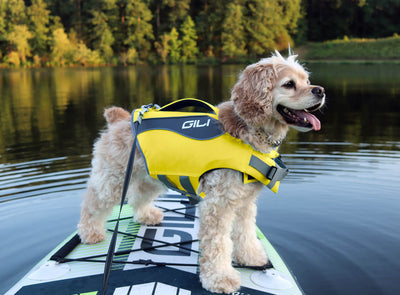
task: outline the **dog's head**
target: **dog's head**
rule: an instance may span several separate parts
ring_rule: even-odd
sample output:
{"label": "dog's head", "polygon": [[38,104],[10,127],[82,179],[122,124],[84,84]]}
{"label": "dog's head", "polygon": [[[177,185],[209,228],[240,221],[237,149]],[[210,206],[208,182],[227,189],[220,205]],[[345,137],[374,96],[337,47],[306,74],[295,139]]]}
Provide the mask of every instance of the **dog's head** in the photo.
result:
{"label": "dog's head", "polygon": [[284,58],[277,52],[269,58],[265,58],[254,64],[250,65],[243,71],[233,89],[231,98],[233,102],[236,113],[249,125],[255,128],[262,128],[277,122],[290,126],[300,131],[319,130],[321,127],[320,121],[311,113],[319,109],[324,105],[325,99],[325,91],[323,87],[312,85],[309,80],[309,74],[296,59],[297,55],[291,55],[286,59]]}

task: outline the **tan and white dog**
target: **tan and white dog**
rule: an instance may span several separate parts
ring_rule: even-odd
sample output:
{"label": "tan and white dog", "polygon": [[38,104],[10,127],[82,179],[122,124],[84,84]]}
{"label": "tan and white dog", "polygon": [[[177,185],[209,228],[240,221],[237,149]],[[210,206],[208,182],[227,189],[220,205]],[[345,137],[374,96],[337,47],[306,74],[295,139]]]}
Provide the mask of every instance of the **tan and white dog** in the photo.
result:
{"label": "tan and white dog", "polygon": [[[326,100],[324,88],[310,84],[308,73],[296,59],[297,55],[291,55],[286,59],[277,53],[245,68],[233,88],[230,100],[219,104],[219,119],[225,131],[262,152],[267,153],[281,144],[290,126],[302,131],[317,130],[321,128],[320,121],[311,113],[321,108]],[[241,285],[239,273],[232,266],[232,257],[238,264],[260,266],[268,263],[268,258],[256,235],[255,222],[257,209],[255,202],[264,185],[258,182],[243,184],[241,173],[231,169],[216,169],[201,176],[199,189],[207,194],[200,204],[200,225],[199,236],[201,249],[200,268],[200,279],[204,288],[210,291],[220,293],[230,293],[236,291]],[[113,207],[120,201],[125,171],[133,141],[130,118],[130,113],[118,107],[112,107],[105,110],[104,114],[108,125],[94,145],[92,169],[82,207],[81,217],[78,229],[82,242],[92,244],[105,240],[104,224]],[[129,204],[133,207],[135,221],[151,225],[160,223],[163,218],[162,211],[153,205],[152,200],[166,190],[165,186],[159,181],[147,175],[143,158],[137,150],[132,178],[127,195]]]}

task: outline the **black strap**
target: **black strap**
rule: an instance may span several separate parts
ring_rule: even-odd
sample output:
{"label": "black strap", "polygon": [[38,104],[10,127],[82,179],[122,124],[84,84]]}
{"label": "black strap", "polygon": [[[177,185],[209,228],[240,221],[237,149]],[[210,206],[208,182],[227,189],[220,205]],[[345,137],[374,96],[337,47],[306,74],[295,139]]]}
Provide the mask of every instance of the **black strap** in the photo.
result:
{"label": "black strap", "polygon": [[50,260],[51,260],[59,262],[63,262],[65,257],[72,252],[75,248],[75,247],[81,243],[81,240],[78,234],[76,234],[65,244],[55,253],[51,256]]}
{"label": "black strap", "polygon": [[[134,249],[115,252],[115,242],[114,245],[114,249],[111,253],[109,249],[107,254],[99,254],[76,258],[66,258],[67,255],[81,242],[78,233],[74,236],[49,259],[54,260],[60,263],[73,262],[105,263],[109,266],[107,270],[105,266],[105,274],[107,271],[107,277],[106,274],[103,283],[103,295],[106,291],[107,283],[112,263],[113,264],[133,264],[140,265],[171,266],[186,266],[199,267],[199,264],[178,263],[162,262],[157,262],[150,260],[145,260],[141,259],[133,261],[124,261],[114,260],[115,256],[127,255],[133,252],[155,249],[165,247],[177,247],[184,250],[199,253],[199,251],[189,248],[184,247],[184,245],[189,243],[198,242],[198,240],[189,240],[172,243],[165,242],[165,241],[148,238],[134,234],[118,231],[117,224],[115,229],[108,231],[149,241],[162,243],[160,244],[151,246],[143,249],[141,248]],[[272,263],[269,260],[266,265],[261,266],[241,265],[234,262],[231,265],[236,268],[242,268],[256,270],[265,270],[273,267]],[[176,213],[180,213],[186,216],[194,218],[198,218],[199,217],[177,211],[194,207],[193,206],[171,209],[157,206],[165,212],[172,211]],[[118,222],[118,220],[122,220],[127,218],[132,219],[132,215],[128,217],[109,220],[107,222]],[[106,256],[106,260],[100,259]],[[128,167],[126,172],[129,172]],[[110,252],[112,256],[110,259]]]}
{"label": "black strap", "polygon": [[[102,294],[105,295],[112,264],[113,263],[114,253],[115,249],[120,218],[122,210],[125,200],[132,173],[137,141],[136,133],[134,131],[134,137],[133,144],[130,155],[126,171],[123,189],[118,217],[112,237],[110,243],[107,255],[105,264],[103,281]],[[138,128],[139,122],[134,122],[132,127],[134,130]]]}
{"label": "black strap", "polygon": [[215,114],[215,111],[206,103],[200,100],[193,99],[187,98],[189,99],[183,99],[172,103],[161,108],[160,107],[160,111],[177,111],[186,107],[199,107],[207,110],[208,114],[209,113]]}

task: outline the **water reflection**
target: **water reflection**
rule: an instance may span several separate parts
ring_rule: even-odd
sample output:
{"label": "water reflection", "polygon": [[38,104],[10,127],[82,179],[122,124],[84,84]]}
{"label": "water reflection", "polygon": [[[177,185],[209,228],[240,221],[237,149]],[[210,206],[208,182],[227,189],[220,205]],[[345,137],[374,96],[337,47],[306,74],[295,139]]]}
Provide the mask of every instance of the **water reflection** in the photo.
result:
{"label": "water reflection", "polygon": [[[400,290],[395,275],[400,272],[400,264],[392,257],[397,257],[400,241],[397,234],[400,221],[398,196],[400,171],[400,65],[312,64],[307,67],[312,73],[311,82],[324,86],[328,95],[327,106],[319,115],[322,122],[322,130],[318,132],[300,133],[291,129],[280,150],[290,171],[281,186],[278,199],[270,196],[259,198],[259,217],[256,222],[273,242],[293,270],[307,294],[399,294]],[[130,110],[137,106],[153,102],[162,105],[176,98],[189,97],[201,98],[215,104],[230,97],[230,90],[244,66],[188,66],[147,66],[116,68],[25,69],[0,71],[0,200],[1,234],[11,239],[3,239],[2,263],[13,267],[0,269],[0,293],[4,291],[40,258],[72,231],[79,217],[79,204],[89,172],[92,144],[105,122],[102,116],[103,109],[110,105],[118,105]],[[369,273],[372,268],[380,273],[379,279]],[[22,256],[17,254],[26,249],[35,249]],[[27,202],[31,198],[40,202]]]}
{"label": "water reflection", "polygon": [[[147,66],[120,68],[92,68],[13,70],[0,72],[0,107],[1,129],[0,146],[1,162],[12,162],[18,158],[21,152],[32,150],[40,156],[27,159],[51,157],[72,154],[76,155],[89,153],[91,144],[103,122],[101,114],[106,105],[118,105],[131,109],[139,105],[155,102],[162,105],[173,99],[184,97],[199,97],[215,104],[229,98],[230,90],[243,66],[229,65],[225,66],[165,66],[151,67]],[[313,83],[324,85],[328,94],[327,106],[321,115],[323,127],[321,132],[301,133],[291,132],[288,136],[287,142],[308,141],[315,142],[328,141],[358,143],[380,143],[400,138],[400,108],[399,93],[400,65],[339,65],[311,64],[307,67],[313,72],[312,77]],[[291,150],[298,148],[292,144]]]}
{"label": "water reflection", "polygon": [[[69,68],[4,70],[0,72],[0,116],[1,120],[0,153],[0,163],[11,163],[7,167],[3,165],[2,175],[6,175],[9,169],[14,171],[13,163],[26,163],[27,167],[36,161],[50,161],[50,166],[58,167],[58,157],[64,157],[72,163],[78,158],[84,156],[85,160],[80,159],[81,168],[88,167],[92,144],[104,124],[102,113],[105,106],[118,105],[130,110],[137,106],[153,102],[162,105],[176,98],[189,97],[201,98],[216,104],[229,98],[231,89],[244,65],[212,66],[175,66],[152,66],[91,68]],[[383,64],[379,65],[366,65],[316,64],[312,63],[307,66],[312,73],[312,81],[325,87],[328,95],[327,106],[319,115],[323,126],[320,132],[300,133],[296,131],[290,131],[280,152],[288,156],[289,166],[292,157],[305,157],[317,165],[319,155],[331,156],[335,164],[339,158],[349,153],[366,161],[370,151],[377,151],[380,158],[384,157],[385,151],[399,151],[400,127],[400,87],[398,83],[400,76],[400,65]],[[297,165],[291,165],[294,172],[288,178],[305,178],[319,172],[315,170],[308,172],[308,168],[300,164],[300,173],[296,173]],[[7,189],[1,195],[8,196],[13,194]],[[326,166],[321,173],[328,172],[332,168]],[[71,174],[75,173],[71,163]],[[16,184],[17,189],[24,184]],[[43,181],[47,182],[45,175]]]}
{"label": "water reflection", "polygon": [[184,97],[197,97],[205,99],[213,103],[229,98],[229,88],[233,85],[240,67],[234,66],[219,67],[203,66],[165,66],[155,67],[142,66],[122,68],[98,68],[88,69],[74,68],[0,71],[0,87],[1,103],[0,107],[1,125],[0,152],[2,156],[1,162],[12,162],[16,160],[26,151],[31,151],[39,156],[24,154],[24,158],[28,160],[37,158],[52,157],[71,154],[76,155],[88,153],[99,128],[103,125],[102,114],[104,107],[111,105],[119,105],[131,110],[136,106],[153,102],[164,104],[173,99]]}
{"label": "water reflection", "polygon": [[320,136],[319,140],[326,137],[331,141],[358,143],[366,143],[375,144],[400,139],[400,86],[398,82],[400,78],[400,64],[394,64],[361,65],[355,64],[310,64],[309,67],[314,74],[311,81],[323,84],[327,91],[328,97],[327,105],[323,119],[326,123],[323,127],[322,133],[316,133],[302,134],[300,137],[308,140],[316,136]]}

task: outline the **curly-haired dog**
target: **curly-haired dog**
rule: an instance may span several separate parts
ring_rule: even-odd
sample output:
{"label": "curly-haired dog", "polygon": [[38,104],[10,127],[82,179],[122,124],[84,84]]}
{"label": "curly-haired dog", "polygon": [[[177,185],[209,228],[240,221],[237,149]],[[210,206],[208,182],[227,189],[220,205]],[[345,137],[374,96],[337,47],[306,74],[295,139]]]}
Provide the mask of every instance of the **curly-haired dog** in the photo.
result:
{"label": "curly-haired dog", "polygon": [[[232,91],[231,99],[219,105],[219,119],[225,131],[251,145],[254,149],[267,153],[281,144],[290,126],[302,131],[320,130],[320,122],[311,112],[318,110],[324,104],[325,98],[324,87],[310,85],[308,74],[297,61],[294,54],[285,59],[278,53],[249,66],[241,74]],[[232,257],[238,264],[260,266],[268,263],[268,258],[256,235],[255,223],[256,211],[255,200],[263,188],[263,184],[256,182],[243,184],[241,173],[235,170],[216,169],[201,176],[199,190],[206,192],[206,196],[200,204],[200,228],[199,235],[202,252],[200,260],[200,279],[204,288],[213,292],[228,293],[236,291],[240,286],[240,275],[231,265]],[[114,107],[107,109],[104,113],[108,126],[94,146],[92,169],[82,207],[81,219],[78,227],[81,240],[85,243],[97,243],[105,238],[104,221],[114,205],[118,203],[122,190],[125,170],[133,140],[129,113],[121,108]],[[129,203],[132,207],[136,221],[151,225],[161,223],[163,216],[161,210],[153,206],[152,200],[166,189],[163,184],[147,175],[143,159],[137,150],[131,184],[128,191]]]}

